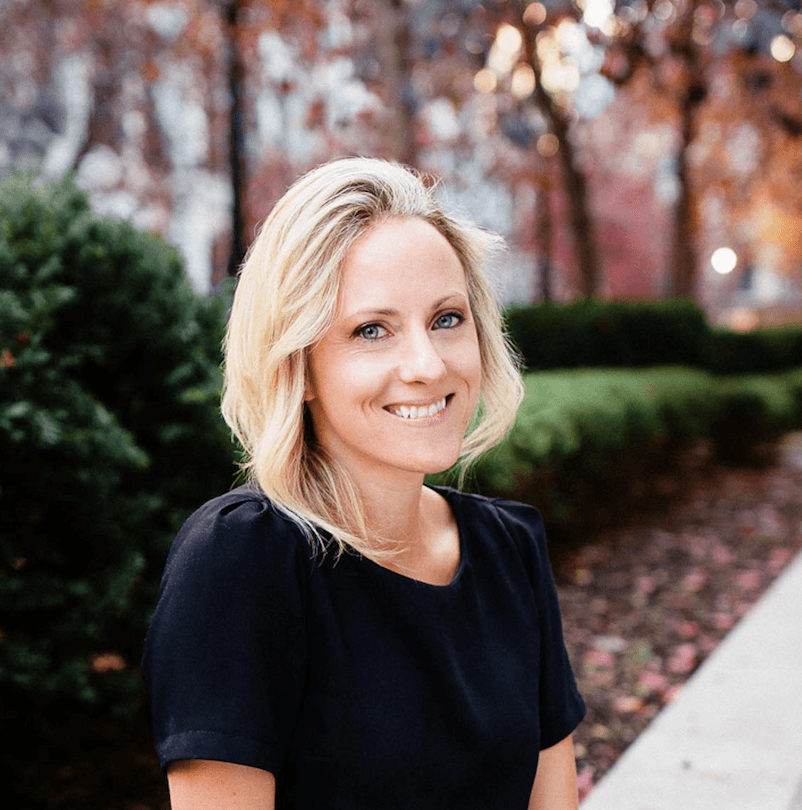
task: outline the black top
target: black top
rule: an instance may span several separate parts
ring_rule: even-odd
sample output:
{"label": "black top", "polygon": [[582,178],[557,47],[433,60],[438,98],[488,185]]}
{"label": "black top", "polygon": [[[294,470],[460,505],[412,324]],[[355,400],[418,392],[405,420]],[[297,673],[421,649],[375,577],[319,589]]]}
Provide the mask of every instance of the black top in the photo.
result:
{"label": "black top", "polygon": [[540,751],[570,734],[586,712],[568,663],[540,514],[530,506],[437,488],[448,500],[458,523],[461,547],[460,566],[452,582],[441,587],[414,580],[353,554],[313,558],[305,535],[258,491],[243,486],[206,504],[191,516],[174,541],[164,574],[159,600],[146,640],[143,670],[148,689],[160,763],[189,758],[220,760],[264,768],[276,774],[278,810],[428,810],[526,809]]}

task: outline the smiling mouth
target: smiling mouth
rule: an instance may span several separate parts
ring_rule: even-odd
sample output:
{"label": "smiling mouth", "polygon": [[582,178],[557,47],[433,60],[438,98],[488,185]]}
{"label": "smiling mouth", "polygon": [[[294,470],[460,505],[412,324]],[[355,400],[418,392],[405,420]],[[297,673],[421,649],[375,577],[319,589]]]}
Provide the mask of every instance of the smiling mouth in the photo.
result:
{"label": "smiling mouth", "polygon": [[435,416],[442,412],[445,408],[453,395],[448,396],[428,405],[416,406],[396,405],[398,406],[387,406],[387,410],[391,413],[404,419],[411,420],[420,419]]}

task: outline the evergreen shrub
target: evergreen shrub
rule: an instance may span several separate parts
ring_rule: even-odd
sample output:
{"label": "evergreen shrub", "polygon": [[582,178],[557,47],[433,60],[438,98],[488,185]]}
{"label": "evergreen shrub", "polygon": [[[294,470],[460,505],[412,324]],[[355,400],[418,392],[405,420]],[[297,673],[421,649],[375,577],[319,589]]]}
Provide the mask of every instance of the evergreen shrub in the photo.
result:
{"label": "evergreen shrub", "polygon": [[647,489],[674,461],[672,454],[694,440],[711,438],[720,456],[732,459],[745,459],[757,445],[786,430],[802,428],[802,368],[774,374],[718,376],[697,368],[667,366],[644,369],[575,369],[526,373],[526,397],[507,440],[478,461],[467,478],[467,486],[486,494],[526,501],[542,508],[557,537],[578,523],[590,526],[594,509],[612,518],[622,516],[633,493],[649,497]]}
{"label": "evergreen shrub", "polygon": [[686,299],[631,301],[605,301],[586,297],[566,304],[544,303],[529,307],[507,309],[505,316],[509,335],[528,371],[585,367],[636,367],[660,365],[686,365],[723,375],[774,372],[802,366],[802,327],[771,327],[742,333],[719,327],[710,327],[700,307]]}
{"label": "evergreen shrub", "polygon": [[510,308],[505,314],[508,333],[529,371],[588,366],[630,367],[679,364],[700,367],[705,365],[708,351],[709,329],[704,313],[696,304],[686,299],[627,301],[605,301],[592,298],[584,298],[565,304],[545,303],[530,307]]}
{"label": "evergreen shrub", "polygon": [[0,691],[4,731],[20,757],[18,776],[23,782],[28,765],[21,740],[34,738],[40,753],[63,744],[63,717],[134,717],[144,701],[137,671],[143,637],[167,550],[177,528],[194,507],[230,486],[235,473],[231,440],[219,414],[220,350],[226,302],[193,293],[174,248],[126,223],[93,217],[86,196],[68,179],[39,190],[19,176],[0,183]]}
{"label": "evergreen shrub", "polygon": [[719,374],[745,374],[778,371],[802,366],[802,328],[787,326],[756,329],[752,331],[743,333],[721,328],[711,328],[707,366],[712,372]]}

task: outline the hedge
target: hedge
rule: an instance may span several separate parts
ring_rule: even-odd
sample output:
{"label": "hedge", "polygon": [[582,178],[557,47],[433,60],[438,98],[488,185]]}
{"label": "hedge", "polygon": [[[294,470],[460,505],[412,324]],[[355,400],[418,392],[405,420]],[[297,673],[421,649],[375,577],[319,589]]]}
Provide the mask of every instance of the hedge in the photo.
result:
{"label": "hedge", "polygon": [[713,372],[719,374],[739,374],[769,372],[789,369],[802,365],[802,328],[788,326],[758,329],[743,333],[721,328],[710,329],[709,347],[706,367]]}
{"label": "hedge", "polygon": [[709,329],[704,313],[693,302],[683,299],[644,301],[606,301],[590,298],[584,298],[565,304],[545,303],[530,307],[508,309],[505,314],[509,335],[529,370],[582,367],[630,367],[675,364],[703,367],[708,351]]}
{"label": "hedge", "polygon": [[688,299],[632,301],[604,301],[588,298],[565,304],[545,303],[530,307],[512,308],[505,313],[508,334],[529,371],[584,367],[636,367],[658,365],[685,365],[721,374],[759,373],[790,369],[802,365],[802,327],[762,328],[744,334],[709,325],[703,311]]}
{"label": "hedge", "polygon": [[671,451],[689,440],[710,437],[723,458],[744,460],[758,444],[784,431],[802,428],[802,367],[774,374],[717,376],[703,370],[674,366],[641,369],[584,369],[527,373],[525,377],[527,395],[508,439],[477,462],[467,478],[467,487],[486,494],[522,500],[538,505],[546,512],[550,526],[559,528],[583,522],[583,510],[594,507],[594,496],[620,498],[620,504],[611,503],[607,511],[619,518],[626,501],[630,479],[649,470],[654,474],[671,461]]}

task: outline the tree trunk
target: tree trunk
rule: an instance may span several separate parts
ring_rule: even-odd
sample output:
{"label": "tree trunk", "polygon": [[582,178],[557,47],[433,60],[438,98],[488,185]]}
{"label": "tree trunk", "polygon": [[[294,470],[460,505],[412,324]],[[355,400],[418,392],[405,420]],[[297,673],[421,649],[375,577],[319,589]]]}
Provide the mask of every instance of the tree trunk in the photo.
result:
{"label": "tree trunk", "polygon": [[227,271],[230,276],[236,275],[245,256],[246,248],[244,233],[244,208],[247,185],[247,177],[244,130],[244,67],[240,51],[237,16],[243,0],[228,0],[224,8],[226,33],[228,49],[227,60],[227,69],[230,98],[229,119],[229,146],[232,195],[232,234],[231,251]]}
{"label": "tree trunk", "polygon": [[591,217],[589,211],[587,188],[584,175],[576,168],[573,147],[567,136],[567,123],[561,115],[561,122],[551,121],[560,146],[559,154],[563,177],[563,182],[569,209],[575,257],[579,273],[580,291],[583,296],[592,296],[598,294],[600,285],[598,261]]}
{"label": "tree trunk", "polygon": [[567,199],[574,257],[578,273],[579,292],[586,297],[598,294],[600,285],[599,261],[596,248],[593,224],[590,213],[586,180],[581,171],[577,168],[573,146],[569,138],[569,120],[542,84],[541,77],[542,70],[535,46],[534,31],[524,24],[522,29],[525,57],[534,70],[535,77],[534,102],[547,121],[559,144],[558,151],[564,190]]}
{"label": "tree trunk", "polygon": [[694,107],[686,101],[683,105],[681,120],[681,140],[677,158],[678,197],[675,204],[671,251],[671,272],[669,293],[673,296],[694,298],[696,293],[696,259],[695,250],[697,238],[695,198],[691,183],[688,161],[688,149],[693,140]]}
{"label": "tree trunk", "polygon": [[551,180],[549,174],[549,166],[545,165],[543,171],[535,181],[538,194],[535,227],[535,239],[538,249],[537,276],[533,285],[533,304],[539,301],[548,302],[553,301],[553,220],[551,204]]}
{"label": "tree trunk", "polygon": [[707,96],[703,67],[700,63],[698,49],[692,38],[695,12],[699,2],[687,2],[683,16],[678,22],[672,44],[672,51],[682,60],[684,68],[683,83],[678,101],[680,121],[680,143],[676,160],[677,179],[679,188],[678,198],[675,204],[671,251],[671,269],[669,293],[674,296],[695,298],[698,292],[697,283],[696,249],[698,241],[697,199],[692,182],[688,154],[696,134],[697,111]]}
{"label": "tree trunk", "polygon": [[415,104],[410,55],[411,43],[410,27],[406,9],[402,0],[378,0],[373,6],[374,11],[372,19],[376,50],[382,71],[382,80],[393,110],[389,133],[389,152],[394,159],[411,166],[416,165],[416,147],[414,133]]}

